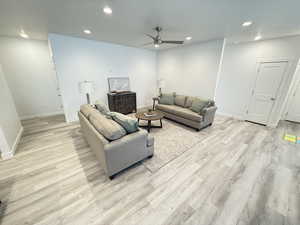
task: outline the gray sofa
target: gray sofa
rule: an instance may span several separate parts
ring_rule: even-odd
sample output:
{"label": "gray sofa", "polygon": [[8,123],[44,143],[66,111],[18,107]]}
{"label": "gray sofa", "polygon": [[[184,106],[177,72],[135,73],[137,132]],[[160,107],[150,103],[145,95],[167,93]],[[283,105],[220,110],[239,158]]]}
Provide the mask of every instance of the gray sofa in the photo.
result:
{"label": "gray sofa", "polygon": [[[124,136],[116,140],[110,141],[106,138],[98,131],[97,127],[100,124],[92,124],[90,120],[90,115],[93,113],[97,115],[98,111],[91,106],[85,105],[78,113],[79,118],[82,132],[90,147],[94,153],[97,159],[111,180],[119,172],[144,159],[148,157],[149,158],[153,156],[154,148],[154,138],[148,134],[146,130],[138,130],[138,131]],[[105,123],[114,122],[109,119],[106,119],[111,121],[105,121]],[[100,125],[101,127],[101,120]]]}
{"label": "gray sofa", "polygon": [[202,109],[200,113],[195,112],[190,109],[194,100],[198,98],[195,97],[179,95],[174,94],[175,98],[174,104],[162,104],[159,97],[154,98],[154,102],[156,99],[159,103],[155,105],[155,109],[162,112],[166,118],[170,119],[194,128],[198,131],[204,128],[209,126],[213,123],[215,115],[217,108],[215,105],[214,101],[210,100],[207,101],[207,105]]}

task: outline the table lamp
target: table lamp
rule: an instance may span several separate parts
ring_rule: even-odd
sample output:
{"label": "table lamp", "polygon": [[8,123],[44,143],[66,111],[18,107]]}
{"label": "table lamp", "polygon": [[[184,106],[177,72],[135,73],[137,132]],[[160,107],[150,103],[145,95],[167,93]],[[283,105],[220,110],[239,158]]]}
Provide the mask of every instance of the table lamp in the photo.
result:
{"label": "table lamp", "polygon": [[90,104],[90,96],[92,92],[93,94],[94,88],[94,83],[91,81],[82,81],[84,82],[80,82],[79,85],[79,89],[80,93],[85,94],[87,98],[87,103]]}
{"label": "table lamp", "polygon": [[162,94],[162,88],[166,87],[165,86],[165,80],[163,79],[159,79],[158,82],[159,92],[159,96],[163,95]]}

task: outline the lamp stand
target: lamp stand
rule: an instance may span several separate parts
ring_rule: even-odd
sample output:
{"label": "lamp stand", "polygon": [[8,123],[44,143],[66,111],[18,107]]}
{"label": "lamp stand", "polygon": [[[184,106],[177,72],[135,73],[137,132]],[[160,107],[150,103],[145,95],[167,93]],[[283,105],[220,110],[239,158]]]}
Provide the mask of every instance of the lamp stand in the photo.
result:
{"label": "lamp stand", "polygon": [[159,88],[159,96],[162,96],[162,88]]}
{"label": "lamp stand", "polygon": [[87,100],[87,104],[90,104],[90,98],[89,93],[86,93]]}

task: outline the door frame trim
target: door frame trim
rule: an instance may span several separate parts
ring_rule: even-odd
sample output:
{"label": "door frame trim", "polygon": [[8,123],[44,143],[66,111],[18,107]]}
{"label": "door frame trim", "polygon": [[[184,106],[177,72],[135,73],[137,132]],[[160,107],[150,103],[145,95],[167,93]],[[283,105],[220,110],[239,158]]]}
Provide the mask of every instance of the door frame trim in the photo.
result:
{"label": "door frame trim", "polygon": [[[269,115],[268,121],[265,126],[272,127],[276,127],[279,120],[275,123],[270,120],[273,116],[275,109],[277,109],[279,100],[282,96],[283,88],[293,73],[290,73],[290,71],[294,61],[294,59],[280,58],[274,58],[270,57],[272,58],[259,58],[256,60],[255,73],[255,77],[252,82],[250,91],[249,96],[247,101],[247,105],[246,109],[244,113],[244,118],[246,121],[248,117],[248,113],[252,98],[252,92],[254,91],[257,79],[258,79],[258,71],[262,63],[275,63],[286,62],[287,64],[282,80],[282,81],[278,89],[276,101],[275,99],[273,106]],[[282,109],[279,111],[282,112]]]}

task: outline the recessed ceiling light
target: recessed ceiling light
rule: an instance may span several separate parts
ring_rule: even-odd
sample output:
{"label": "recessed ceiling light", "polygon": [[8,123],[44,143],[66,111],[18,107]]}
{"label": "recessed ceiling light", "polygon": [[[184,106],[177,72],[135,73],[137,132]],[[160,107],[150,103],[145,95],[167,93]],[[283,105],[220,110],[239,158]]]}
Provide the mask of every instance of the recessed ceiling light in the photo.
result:
{"label": "recessed ceiling light", "polygon": [[103,8],[103,12],[106,14],[112,14],[112,9],[108,6],[107,6]]}
{"label": "recessed ceiling light", "polygon": [[29,34],[28,36],[22,28],[19,34],[22,38],[28,39],[29,38]]}
{"label": "recessed ceiling light", "polygon": [[154,46],[155,48],[159,48],[160,47],[159,44],[155,44]]}
{"label": "recessed ceiling light", "polygon": [[23,38],[28,39],[30,37],[22,30],[19,35]]}
{"label": "recessed ceiling light", "polygon": [[185,39],[189,41],[190,40],[193,38],[189,36],[185,38]]}
{"label": "recessed ceiling light", "polygon": [[256,41],[261,39],[262,37],[259,35],[258,35],[253,39]]}
{"label": "recessed ceiling light", "polygon": [[91,34],[91,31],[87,29],[86,30],[85,28],[84,33],[88,34]]}
{"label": "recessed ceiling light", "polygon": [[253,22],[251,21],[247,21],[243,23],[242,26],[246,27],[252,25]]}
{"label": "recessed ceiling light", "polygon": [[24,33],[20,33],[20,36],[23,38],[28,39],[30,37],[28,35]]}

